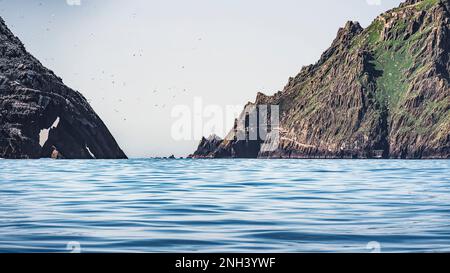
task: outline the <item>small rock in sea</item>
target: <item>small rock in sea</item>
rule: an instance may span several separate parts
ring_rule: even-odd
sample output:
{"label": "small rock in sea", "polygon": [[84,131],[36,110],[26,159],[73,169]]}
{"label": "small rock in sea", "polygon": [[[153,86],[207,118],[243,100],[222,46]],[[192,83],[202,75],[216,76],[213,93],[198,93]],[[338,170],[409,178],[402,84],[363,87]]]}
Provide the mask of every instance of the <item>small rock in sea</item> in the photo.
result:
{"label": "small rock in sea", "polygon": [[63,159],[63,157],[61,153],[59,152],[55,146],[52,146],[52,150],[51,157],[53,159]]}

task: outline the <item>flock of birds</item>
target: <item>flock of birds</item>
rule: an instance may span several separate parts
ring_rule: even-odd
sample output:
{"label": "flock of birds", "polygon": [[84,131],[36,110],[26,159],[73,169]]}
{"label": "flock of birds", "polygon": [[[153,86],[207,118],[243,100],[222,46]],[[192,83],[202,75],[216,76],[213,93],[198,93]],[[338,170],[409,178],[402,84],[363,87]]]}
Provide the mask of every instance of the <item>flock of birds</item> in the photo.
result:
{"label": "flock of birds", "polygon": [[[103,81],[110,82],[110,86],[106,88],[110,90],[117,88],[126,88],[128,84],[124,81],[120,81],[115,74],[110,74],[109,77],[105,75],[107,74],[104,70],[100,72],[100,77],[93,76],[89,79],[92,81]],[[167,89],[165,93],[161,90],[156,88],[150,91],[153,95],[161,94],[165,94],[169,96],[172,101],[183,94],[189,91],[185,88],[179,89],[175,87],[171,87]],[[46,26],[45,27],[45,32],[51,32],[55,19],[55,14],[51,14]],[[131,53],[130,57],[136,58],[137,57],[144,57],[144,50],[139,50],[136,52]],[[154,109],[163,109],[167,107],[167,103],[158,103],[152,105]],[[55,62],[55,57],[50,57],[42,59],[47,63],[51,63]],[[133,103],[142,103],[142,98],[137,97]],[[131,19],[135,19],[139,15],[136,13],[132,13],[130,16]],[[92,32],[88,34],[90,39],[95,39],[95,33]],[[122,114],[117,108],[113,108],[113,111],[117,114],[121,115]],[[123,99],[117,99],[116,102],[120,104],[125,102]],[[73,76],[77,77],[81,76],[79,72],[74,72]],[[79,43],[74,43],[73,45],[74,49],[79,47]],[[108,99],[104,96],[100,98],[101,101],[105,101]],[[181,65],[180,68],[182,70],[186,69],[186,65]],[[19,15],[19,19],[25,19],[25,15]],[[43,2],[39,2],[38,5],[40,7],[44,6]],[[122,117],[123,121],[127,121],[127,117]],[[92,99],[88,99],[88,103],[92,103]],[[202,38],[197,38],[197,41],[202,41]],[[10,26],[14,29],[14,24]],[[1,3],[5,0],[0,0]],[[191,48],[194,50],[197,48]]]}

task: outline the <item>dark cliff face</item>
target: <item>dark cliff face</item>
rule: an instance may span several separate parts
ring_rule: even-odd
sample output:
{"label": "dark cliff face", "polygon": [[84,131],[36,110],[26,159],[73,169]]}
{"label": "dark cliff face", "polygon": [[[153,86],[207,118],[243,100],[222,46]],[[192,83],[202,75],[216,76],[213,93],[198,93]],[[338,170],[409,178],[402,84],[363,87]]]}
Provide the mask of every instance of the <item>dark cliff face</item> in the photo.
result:
{"label": "dark cliff face", "polygon": [[[376,18],[370,26],[364,29],[357,23],[349,22],[338,33],[330,48],[325,52],[317,63],[303,68],[299,74],[290,80],[283,90],[272,96],[258,94],[255,105],[280,105],[280,141],[275,149],[268,151],[260,151],[256,157],[267,158],[450,158],[450,89],[449,85],[450,65],[450,0],[410,0]],[[209,153],[210,158],[225,151],[233,157],[232,149],[236,142],[230,137]],[[261,143],[270,144],[268,139],[260,139]]]}
{"label": "dark cliff face", "polygon": [[[51,157],[53,146],[67,159],[125,159],[126,155],[122,151],[107,128],[82,95],[66,86],[53,72],[45,68],[41,63],[28,53],[19,39],[15,37],[0,17],[0,158],[11,158],[15,159]],[[42,129],[50,129],[48,133],[42,138],[40,134]],[[46,142],[41,144],[43,138]]]}
{"label": "dark cliff face", "polygon": [[211,152],[214,151],[222,144],[223,140],[215,135],[211,135],[208,139],[203,137],[197,149],[194,154],[189,156],[190,157],[200,157],[207,158],[211,156],[212,158]]}

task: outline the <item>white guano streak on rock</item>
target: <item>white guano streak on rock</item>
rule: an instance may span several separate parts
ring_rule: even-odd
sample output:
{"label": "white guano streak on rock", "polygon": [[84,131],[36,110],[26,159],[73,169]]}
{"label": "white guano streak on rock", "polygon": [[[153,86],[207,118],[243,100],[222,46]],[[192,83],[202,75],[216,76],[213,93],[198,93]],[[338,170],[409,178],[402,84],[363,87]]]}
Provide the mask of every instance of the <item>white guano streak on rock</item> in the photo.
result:
{"label": "white guano streak on rock", "polygon": [[54,128],[58,128],[57,127],[60,121],[60,117],[57,117],[56,119],[50,128],[46,129],[42,129],[40,132],[39,137],[39,143],[42,148],[48,140],[48,136],[50,129]]}
{"label": "white guano streak on rock", "polygon": [[93,154],[88,146],[86,146],[87,151],[88,151],[91,156],[91,157],[95,159],[96,158],[94,154]]}

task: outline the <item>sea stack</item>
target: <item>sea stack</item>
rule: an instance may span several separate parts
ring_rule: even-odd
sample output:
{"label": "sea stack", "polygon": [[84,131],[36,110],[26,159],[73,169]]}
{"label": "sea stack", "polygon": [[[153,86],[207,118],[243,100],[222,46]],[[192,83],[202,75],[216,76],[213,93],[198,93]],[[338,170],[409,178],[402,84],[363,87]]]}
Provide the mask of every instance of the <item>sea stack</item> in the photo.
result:
{"label": "sea stack", "polygon": [[2,18],[0,18],[0,158],[17,159],[51,158],[54,148],[66,159],[123,159],[127,158],[105,125],[86,100],[80,93],[64,85],[63,81],[50,70],[44,67],[38,60],[28,53],[21,42],[8,28]]}
{"label": "sea stack", "polygon": [[[365,29],[356,22],[348,22],[339,31],[330,48],[326,50],[316,64],[304,67],[295,77],[290,78],[284,89],[271,96],[259,93],[253,106],[279,105],[279,142],[274,149],[256,152],[254,148],[271,146],[270,139],[259,139],[252,142],[236,139],[237,130],[231,131],[225,141],[203,139],[193,157],[202,158],[242,157],[265,158],[368,158],[419,159],[446,159],[450,157],[450,0],[408,0],[399,6],[380,15]],[[249,114],[246,109],[236,122],[244,124],[243,117]],[[240,126],[246,132],[260,130],[246,126]]]}

